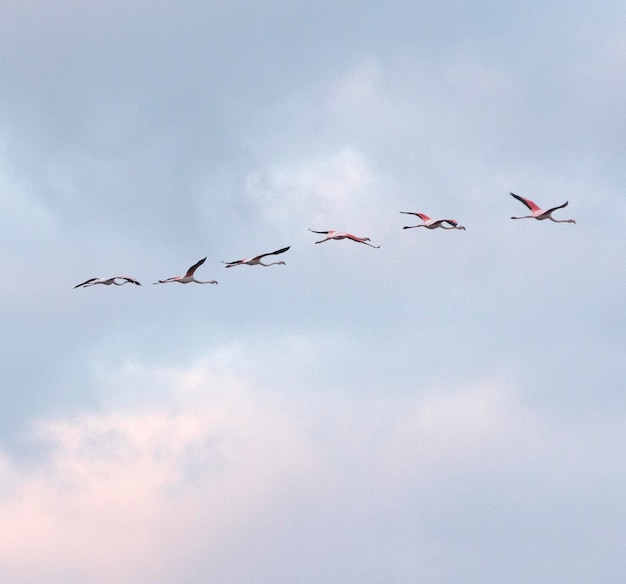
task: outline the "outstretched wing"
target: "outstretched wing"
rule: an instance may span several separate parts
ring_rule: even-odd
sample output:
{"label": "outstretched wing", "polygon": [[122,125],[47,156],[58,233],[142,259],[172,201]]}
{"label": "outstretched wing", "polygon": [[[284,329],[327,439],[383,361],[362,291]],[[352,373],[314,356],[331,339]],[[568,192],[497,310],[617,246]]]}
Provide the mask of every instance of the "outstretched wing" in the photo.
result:
{"label": "outstretched wing", "polygon": [[120,279],[125,280],[127,283],[131,283],[136,285],[141,286],[140,282],[134,279],[134,278],[123,276],[119,276],[114,279]]}
{"label": "outstretched wing", "polygon": [[75,286],[73,287],[76,288],[81,287],[91,283],[93,283],[99,279],[95,277],[93,278],[91,278],[86,281]]}
{"label": "outstretched wing", "polygon": [[540,207],[530,200],[522,197],[512,192],[509,194],[524,204],[527,208],[533,212],[540,211]]}
{"label": "outstretched wing", "polygon": [[186,277],[192,276],[198,267],[202,265],[206,260],[207,258],[205,257],[189,268],[185,276]]}
{"label": "outstretched wing", "polygon": [[256,256],[254,259],[260,259],[267,256],[274,255],[282,254],[290,249],[290,246],[271,252]]}
{"label": "outstretched wing", "polygon": [[308,228],[308,230],[314,233],[321,234],[328,234],[332,232],[330,230],[324,231],[319,231],[313,230],[310,228]]}
{"label": "outstretched wing", "polygon": [[547,213],[550,213],[554,211],[565,207],[568,205],[568,201],[567,200],[564,204],[554,207],[548,210]]}
{"label": "outstretched wing", "polygon": [[226,264],[226,267],[230,267],[238,265],[243,263],[247,260],[245,259],[239,259],[241,260],[231,261],[227,261],[221,260],[222,263]]}
{"label": "outstretched wing", "polygon": [[425,222],[430,220],[430,217],[423,213],[415,212],[399,212],[403,214],[408,214],[417,216],[423,220]]}

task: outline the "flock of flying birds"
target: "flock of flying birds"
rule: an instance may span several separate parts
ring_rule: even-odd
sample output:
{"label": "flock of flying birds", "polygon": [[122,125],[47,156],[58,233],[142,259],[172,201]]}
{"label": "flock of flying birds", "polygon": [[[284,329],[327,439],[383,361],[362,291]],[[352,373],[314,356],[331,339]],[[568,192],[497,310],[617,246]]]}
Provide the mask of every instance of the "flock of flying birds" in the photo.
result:
{"label": "flock of flying birds", "polygon": [[[531,214],[519,217],[511,217],[511,219],[518,219],[533,218],[539,220],[547,219],[559,223],[575,223],[574,219],[567,219],[559,220],[552,217],[553,212],[567,206],[567,201],[563,204],[546,210],[542,209],[532,201],[510,192],[512,196],[521,202],[530,210]],[[422,224],[406,226],[402,229],[409,229],[421,227],[432,229],[440,228],[447,230],[456,229],[465,231],[465,227],[460,225],[454,219],[432,219],[424,213],[414,212],[404,212],[399,213],[417,216],[422,220]],[[263,258],[281,254],[289,250],[290,246],[275,251],[248,258],[227,262],[222,261],[227,268],[243,265],[260,265],[266,267],[273,265],[285,265],[284,261],[264,263]],[[160,284],[176,282],[181,284],[185,284],[193,282],[199,284],[218,284],[217,280],[202,281],[195,279],[194,273],[207,260],[206,256],[189,268],[184,276],[175,276],[155,282],[153,284]],[[316,242],[318,244],[331,240],[340,240],[347,239],[376,248],[381,246],[370,244],[370,237],[359,237],[350,233],[331,230],[323,231],[316,231],[309,228],[310,232],[326,235],[326,237]],[[83,288],[100,284],[121,286],[129,283],[137,285],[142,285],[136,279],[125,276],[116,276],[107,278],[91,278],[73,287],[76,288]]]}

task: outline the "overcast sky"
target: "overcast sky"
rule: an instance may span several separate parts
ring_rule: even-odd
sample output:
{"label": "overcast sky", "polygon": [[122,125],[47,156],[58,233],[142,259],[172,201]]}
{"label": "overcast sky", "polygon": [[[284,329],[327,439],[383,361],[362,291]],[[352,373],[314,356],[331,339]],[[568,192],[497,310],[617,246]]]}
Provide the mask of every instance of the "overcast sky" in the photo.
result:
{"label": "overcast sky", "polygon": [[[9,584],[404,583],[440,584],[622,582],[625,574],[626,290],[626,7],[622,1],[543,2],[286,1],[5,0],[0,11],[0,182],[2,407],[0,411],[0,580]],[[527,212],[509,190],[549,207],[570,202],[554,216],[577,224],[509,219]],[[222,263],[286,247],[285,266],[224,268]],[[401,229],[420,221],[401,210],[458,220],[467,230]],[[347,231],[370,238],[379,250],[346,240],[322,243],[309,229]],[[151,284],[182,273],[206,255],[195,276],[220,285]],[[73,287],[89,277],[132,276],[144,285]]]}

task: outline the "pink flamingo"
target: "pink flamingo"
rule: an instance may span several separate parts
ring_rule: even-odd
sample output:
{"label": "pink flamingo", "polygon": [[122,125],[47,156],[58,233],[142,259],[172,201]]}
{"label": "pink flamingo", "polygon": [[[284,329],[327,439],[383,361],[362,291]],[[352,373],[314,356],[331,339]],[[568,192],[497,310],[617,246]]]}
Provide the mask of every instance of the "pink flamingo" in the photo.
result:
{"label": "pink flamingo", "polygon": [[188,270],[184,276],[175,276],[164,280],[160,280],[154,283],[155,284],[168,283],[173,282],[177,282],[182,284],[186,284],[192,282],[200,284],[218,284],[218,282],[214,280],[208,281],[200,281],[195,279],[194,274],[198,267],[199,267],[205,262],[207,258],[205,258],[199,261],[188,269]]}
{"label": "pink flamingo", "polygon": [[568,204],[567,200],[564,204],[545,210],[542,209],[532,201],[510,192],[509,194],[521,202],[531,211],[531,215],[519,217],[511,217],[511,219],[515,219],[534,218],[538,220],[542,220],[549,219],[554,222],[561,223],[577,223],[572,219],[558,220],[553,218],[551,215],[553,211],[566,207]]}
{"label": "pink flamingo", "polygon": [[[423,213],[411,212],[401,212],[399,213],[413,215],[417,216],[423,220],[423,224],[412,226],[404,226],[403,229],[408,229],[420,227],[424,227],[428,229],[432,229],[441,228],[447,230],[456,229],[461,230],[465,230],[465,226],[459,226],[457,221],[450,219],[445,219],[435,220]],[[443,225],[448,224],[449,226]]]}
{"label": "pink flamingo", "polygon": [[[92,278],[80,284],[74,286],[74,288],[85,287],[101,284],[104,285],[112,285],[121,286],[130,283],[140,286],[140,282],[132,278],[123,276],[115,276],[117,277],[105,278]],[[121,283],[116,280],[123,280]]]}
{"label": "pink flamingo", "polygon": [[246,258],[234,261],[228,262],[222,261],[222,263],[226,264],[225,268],[228,268],[240,265],[260,265],[266,267],[273,265],[286,265],[286,263],[281,260],[276,262],[264,263],[261,261],[264,257],[281,254],[285,252],[290,249],[290,246],[271,252],[263,254],[250,258]]}
{"label": "pink flamingo", "polygon": [[334,230],[322,231],[316,231],[309,228],[307,229],[314,233],[327,235],[327,238],[314,242],[317,244],[325,242],[331,240],[336,240],[349,239],[353,241],[367,245],[374,248],[380,248],[380,245],[377,246],[367,242],[371,241],[369,237],[364,237],[364,238],[345,232],[339,232]]}

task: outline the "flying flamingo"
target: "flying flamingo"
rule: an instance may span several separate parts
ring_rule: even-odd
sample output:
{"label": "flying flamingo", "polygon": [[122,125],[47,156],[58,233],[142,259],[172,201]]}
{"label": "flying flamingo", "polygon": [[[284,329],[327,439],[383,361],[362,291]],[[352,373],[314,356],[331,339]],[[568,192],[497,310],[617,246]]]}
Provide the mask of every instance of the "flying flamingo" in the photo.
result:
{"label": "flying flamingo", "polygon": [[240,265],[260,265],[266,267],[273,265],[286,265],[284,261],[281,260],[276,262],[264,263],[261,261],[264,257],[281,254],[285,252],[290,249],[290,246],[271,252],[263,254],[250,258],[246,258],[234,261],[227,262],[222,260],[222,263],[226,264],[225,268],[229,268]]}
{"label": "flying flamingo", "polygon": [[[132,278],[124,276],[115,276],[117,277],[105,278],[92,278],[82,283],[73,287],[75,288],[92,286],[97,284],[122,286],[128,283],[131,283],[140,286],[140,282]],[[117,280],[124,280],[121,282],[117,282]]]}
{"label": "flying flamingo", "polygon": [[371,241],[369,237],[362,238],[352,234],[345,232],[339,232],[334,230],[322,231],[316,231],[309,228],[307,229],[314,233],[327,235],[327,238],[314,242],[317,244],[325,242],[331,240],[336,240],[349,239],[353,241],[367,245],[374,248],[380,248],[380,245],[377,246],[367,242]]}
{"label": "flying flamingo", "polygon": [[[424,223],[419,225],[411,226],[404,226],[403,229],[408,229],[420,227],[424,227],[428,229],[432,229],[441,228],[447,230],[456,229],[461,230],[465,230],[465,226],[459,226],[457,221],[450,219],[445,219],[435,220],[423,213],[411,212],[401,212],[399,213],[414,215],[422,219]],[[449,226],[443,225],[448,224]]]}
{"label": "flying flamingo", "polygon": [[175,276],[164,280],[160,280],[154,283],[155,284],[168,283],[173,282],[177,282],[182,284],[186,284],[192,282],[200,284],[218,284],[218,282],[214,280],[208,281],[199,281],[194,278],[194,274],[198,267],[199,267],[205,262],[207,258],[205,257],[189,268],[184,276]]}
{"label": "flying flamingo", "polygon": [[567,200],[564,204],[545,210],[542,209],[532,201],[510,192],[509,194],[521,202],[531,211],[531,215],[519,217],[510,217],[513,219],[534,218],[538,220],[542,220],[549,219],[554,222],[561,223],[577,223],[572,219],[558,220],[553,218],[551,215],[553,211],[566,207],[568,204]]}

